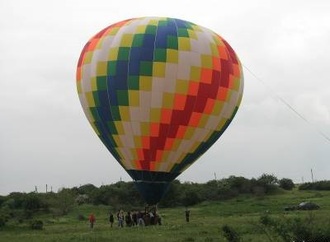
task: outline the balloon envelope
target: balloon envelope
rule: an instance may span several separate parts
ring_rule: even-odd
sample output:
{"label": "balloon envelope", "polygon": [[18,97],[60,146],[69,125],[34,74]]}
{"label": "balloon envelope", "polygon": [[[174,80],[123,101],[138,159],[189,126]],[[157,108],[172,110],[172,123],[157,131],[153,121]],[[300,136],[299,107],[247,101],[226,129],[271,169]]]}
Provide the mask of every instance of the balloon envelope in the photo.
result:
{"label": "balloon envelope", "polygon": [[170,182],[178,176],[211,147],[214,142],[220,137],[232,120],[241,101],[243,89],[243,77],[241,65],[234,51],[225,40],[212,31],[187,21],[171,18],[145,17],[125,20],[107,27],[90,39],[83,49],[77,66],[77,88],[83,109],[92,127],[109,151],[134,180],[137,187],[148,204],[155,204],[160,201]]}

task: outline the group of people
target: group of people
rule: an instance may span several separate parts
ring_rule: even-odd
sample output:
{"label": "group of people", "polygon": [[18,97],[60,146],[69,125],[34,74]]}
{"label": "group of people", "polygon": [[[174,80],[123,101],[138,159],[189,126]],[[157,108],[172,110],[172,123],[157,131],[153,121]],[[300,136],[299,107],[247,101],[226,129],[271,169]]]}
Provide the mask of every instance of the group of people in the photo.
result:
{"label": "group of people", "polygon": [[[156,213],[156,209],[152,209],[148,211],[147,212],[147,208],[144,212],[138,211],[129,211],[125,213],[124,211],[120,209],[116,214],[116,216],[118,223],[118,227],[125,227],[123,226],[129,227],[136,226],[140,226],[157,225],[155,224],[161,225],[161,221],[160,216]],[[110,212],[109,219],[110,225],[112,228],[114,221],[114,215]]]}
{"label": "group of people", "polygon": [[[114,215],[110,210],[109,217],[109,223],[112,228],[115,222],[115,217],[116,217],[118,223],[117,227],[124,227],[124,226],[128,227],[137,226],[160,225],[161,225],[161,218],[157,212],[155,211],[157,211],[156,207],[151,207],[153,208],[146,207],[144,211],[129,211],[125,212],[121,209]],[[90,214],[89,218],[90,226],[92,229],[94,226],[94,222],[95,224],[96,219],[94,214]]]}

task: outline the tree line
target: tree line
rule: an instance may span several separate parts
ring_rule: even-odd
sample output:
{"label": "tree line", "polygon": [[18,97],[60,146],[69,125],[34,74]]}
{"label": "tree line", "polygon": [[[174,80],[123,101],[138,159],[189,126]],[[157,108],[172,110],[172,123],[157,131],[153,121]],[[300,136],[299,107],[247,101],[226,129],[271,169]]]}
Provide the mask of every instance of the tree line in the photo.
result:
{"label": "tree line", "polygon": [[[12,192],[7,196],[0,196],[0,226],[5,223],[8,219],[14,218],[18,220],[31,219],[35,213],[50,213],[61,216],[67,214],[74,206],[78,206],[83,204],[104,205],[110,206],[114,208],[140,208],[145,205],[143,199],[137,191],[133,182],[128,182],[120,181],[113,184],[105,185],[97,187],[92,184],[86,184],[79,187],[68,188],[64,188],[57,192],[39,193],[35,192],[27,193]],[[233,198],[243,194],[255,196],[261,196],[274,194],[282,189],[289,190],[293,189],[295,185],[291,179],[285,178],[279,179],[275,176],[270,174],[264,174],[257,178],[248,179],[240,176],[232,176],[219,180],[211,180],[205,183],[181,182],[178,180],[174,180],[169,187],[168,191],[158,206],[163,207],[190,206],[195,205],[204,201],[218,201]],[[330,181],[323,181],[312,183],[305,183],[300,185],[298,189],[330,190]]]}

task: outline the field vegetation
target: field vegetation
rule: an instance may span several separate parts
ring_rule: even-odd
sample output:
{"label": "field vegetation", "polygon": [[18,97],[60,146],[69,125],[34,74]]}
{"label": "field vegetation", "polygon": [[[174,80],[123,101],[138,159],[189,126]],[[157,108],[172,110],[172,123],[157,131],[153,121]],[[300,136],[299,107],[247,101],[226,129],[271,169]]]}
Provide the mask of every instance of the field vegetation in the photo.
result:
{"label": "field vegetation", "polygon": [[[6,196],[0,196],[0,241],[55,241],[169,241],[254,241],[291,241],[330,242],[330,181],[323,181],[313,185],[308,184],[294,185],[290,179],[278,179],[272,175],[264,174],[256,179],[248,179],[234,176],[220,180],[213,180],[204,184],[173,182],[167,195],[158,206],[158,212],[162,220],[162,225],[146,226],[118,227],[116,219],[112,229],[109,223],[109,211],[115,213],[120,209],[127,211],[144,209],[144,204],[131,182],[120,182],[98,188],[90,184],[79,187],[62,189],[56,193],[20,193],[14,192]],[[303,202],[310,202],[318,205],[320,209],[312,210],[301,210],[298,205]],[[93,230],[89,226],[88,217],[90,213],[94,213],[96,217],[96,222]],[[190,209],[190,221],[186,223],[185,216],[186,209]]]}

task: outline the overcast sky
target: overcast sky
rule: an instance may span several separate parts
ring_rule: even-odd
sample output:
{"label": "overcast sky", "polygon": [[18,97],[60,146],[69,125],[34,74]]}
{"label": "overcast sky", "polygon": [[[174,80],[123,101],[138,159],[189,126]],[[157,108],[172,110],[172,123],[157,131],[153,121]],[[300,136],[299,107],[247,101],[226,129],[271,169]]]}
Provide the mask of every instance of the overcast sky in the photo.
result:
{"label": "overcast sky", "polygon": [[[320,132],[330,137],[330,1],[277,0],[227,1],[213,0],[193,1],[189,0],[101,1],[80,0],[74,1],[0,0],[0,194],[5,195],[13,191],[30,192],[37,186],[40,192],[45,191],[46,184],[55,191],[63,187],[71,187],[91,183],[97,186],[116,182],[121,179],[128,182],[132,180],[117,163],[95,134],[84,115],[76,91],[75,74],[77,61],[83,47],[90,37],[108,25],[128,18],[147,16],[166,16],[184,19],[211,29],[226,39],[235,50],[244,66],[245,86],[242,103],[233,123],[210,150],[178,178],[182,181],[205,182],[214,178],[221,179],[231,175],[257,178],[264,173],[274,174],[279,178],[291,178],[296,182],[311,181],[311,168],[316,180],[330,179],[330,141],[323,137]],[[306,122],[284,104],[281,98],[307,120]]]}

